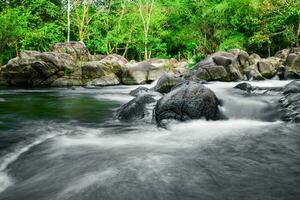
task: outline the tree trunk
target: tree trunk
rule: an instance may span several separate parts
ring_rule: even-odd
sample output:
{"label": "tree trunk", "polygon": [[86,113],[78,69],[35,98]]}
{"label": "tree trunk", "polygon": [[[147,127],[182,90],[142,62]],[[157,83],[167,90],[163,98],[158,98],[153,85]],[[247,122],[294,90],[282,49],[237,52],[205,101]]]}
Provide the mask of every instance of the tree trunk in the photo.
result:
{"label": "tree trunk", "polygon": [[68,26],[67,24],[68,28],[67,42],[70,42],[70,26],[71,22],[70,21],[70,17],[71,5],[69,4],[71,4],[70,0],[68,0]]}

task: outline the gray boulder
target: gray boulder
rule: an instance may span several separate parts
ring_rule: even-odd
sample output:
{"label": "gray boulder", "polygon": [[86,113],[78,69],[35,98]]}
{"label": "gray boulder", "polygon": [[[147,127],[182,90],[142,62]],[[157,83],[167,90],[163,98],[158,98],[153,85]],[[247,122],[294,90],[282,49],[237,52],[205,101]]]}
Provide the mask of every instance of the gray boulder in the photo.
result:
{"label": "gray boulder", "polygon": [[213,54],[202,61],[198,63],[194,66],[194,70],[189,75],[190,79],[195,80],[220,81],[233,81],[240,80],[243,78],[241,73],[239,69],[240,66],[236,56],[232,53],[224,52],[218,52],[214,54]]}
{"label": "gray boulder", "polygon": [[131,91],[130,91],[129,95],[136,97],[146,94],[149,92],[149,88],[141,86],[137,88]]}
{"label": "gray boulder", "polygon": [[69,54],[62,53],[48,52],[43,53],[32,51],[25,51],[20,54],[20,56],[10,60],[1,70],[1,75],[8,85],[13,86],[50,86],[56,79],[73,74],[75,78],[80,78],[81,75],[80,68],[77,67],[76,62]]}
{"label": "gray boulder", "polygon": [[247,91],[249,94],[252,90],[256,89],[250,84],[245,82],[241,83],[240,83],[233,88],[239,89],[245,91]]}
{"label": "gray boulder", "polygon": [[86,46],[83,42],[79,42],[71,41],[72,42],[63,43],[59,43],[55,44],[53,48],[53,52],[58,53],[65,53],[70,55],[74,60],[81,61],[88,61],[92,59],[92,58],[87,47]]}
{"label": "gray boulder", "polygon": [[154,88],[154,91],[161,93],[167,93],[171,91],[173,87],[177,86],[179,84],[183,83],[185,80],[182,78],[173,77],[167,74],[164,74],[164,75],[160,77],[157,83]]}
{"label": "gray boulder", "polygon": [[293,53],[289,54],[286,60],[285,64],[287,68],[286,75],[287,78],[296,78],[300,77],[300,53]]}
{"label": "gray boulder", "polygon": [[282,118],[282,120],[292,122],[300,123],[300,81],[294,81],[284,87],[283,89],[283,93],[282,97],[280,101],[282,105],[282,112],[280,113],[283,113]]}
{"label": "gray boulder", "polygon": [[122,121],[132,121],[140,119],[143,119],[147,114],[147,112],[146,105],[151,103],[155,102],[155,99],[150,95],[143,95],[139,96],[125,104],[121,106],[121,107],[117,112],[117,118]]}
{"label": "gray boulder", "polygon": [[166,120],[174,120],[185,121],[187,120],[204,118],[208,120],[217,120],[221,118],[220,112],[218,107],[219,101],[214,92],[209,89],[201,84],[196,82],[191,81],[182,84],[177,87],[160,99],[157,103],[155,107],[154,113],[155,120],[159,126],[164,126]]}

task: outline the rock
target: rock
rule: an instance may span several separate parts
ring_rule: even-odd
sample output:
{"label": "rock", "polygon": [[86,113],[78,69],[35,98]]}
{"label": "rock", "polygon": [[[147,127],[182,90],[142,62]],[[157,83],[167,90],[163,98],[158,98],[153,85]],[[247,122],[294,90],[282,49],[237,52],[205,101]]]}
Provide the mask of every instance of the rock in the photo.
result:
{"label": "rock", "polygon": [[189,76],[189,79],[196,80],[218,81],[232,81],[241,80],[243,77],[239,70],[239,64],[235,57],[235,55],[231,53],[223,52],[218,52],[208,57],[204,60],[196,64],[193,71]]}
{"label": "rock", "polygon": [[173,73],[175,77],[183,77],[187,75],[188,75],[189,71],[188,67],[186,66],[188,66],[188,62],[186,61],[181,61],[177,63],[173,69]]}
{"label": "rock", "polygon": [[100,61],[106,57],[108,56],[105,55],[90,55],[90,57],[89,61]]}
{"label": "rock", "polygon": [[85,62],[82,67],[82,76],[83,82],[87,85],[103,86],[108,85],[116,85],[120,84],[121,78],[124,72],[123,70],[124,70],[119,64],[119,63],[113,60],[112,60],[104,59],[106,60]]}
{"label": "rock", "polygon": [[240,50],[238,54],[237,53],[237,58],[236,58],[241,68],[240,68],[241,70],[250,66],[250,57],[248,53],[246,51]]}
{"label": "rock", "polygon": [[185,80],[182,78],[178,78],[170,76],[171,75],[164,74],[164,75],[160,77],[155,87],[154,86],[154,91],[161,93],[167,93],[171,91],[173,87],[177,86],[179,84],[183,83]]}
{"label": "rock", "polygon": [[1,73],[6,82],[11,86],[50,86],[54,80],[72,74],[76,74],[76,79],[78,74],[80,78],[80,68],[77,67],[75,62],[70,55],[63,53],[59,53],[49,52],[43,53],[31,51],[26,51],[21,53],[19,57],[11,59],[1,71]]}
{"label": "rock", "polygon": [[135,97],[137,97],[148,93],[149,89],[149,88],[141,86],[133,90],[128,94]]}
{"label": "rock", "polygon": [[249,68],[244,69],[244,74],[246,75],[247,79],[248,80],[252,81],[253,80],[265,80],[265,79],[260,73],[257,68],[257,65],[252,65],[248,67]]}
{"label": "rock", "polygon": [[203,66],[203,67],[198,69],[193,75],[197,77],[196,80],[200,80],[217,81],[230,81],[229,77],[228,79],[228,74],[224,67],[222,66],[213,65],[211,66]]}
{"label": "rock", "polygon": [[258,70],[262,76],[268,79],[269,79],[273,78],[276,74],[276,69],[268,60],[264,59],[260,61],[259,61],[257,65],[258,69]]}
{"label": "rock", "polygon": [[77,86],[81,86],[82,84],[81,79],[69,77],[64,77],[56,79],[51,83],[51,87],[66,87]]}
{"label": "rock", "polygon": [[79,42],[71,41],[72,42],[63,43],[59,43],[55,44],[53,48],[53,52],[58,53],[65,53],[71,55],[73,59],[74,59],[77,61],[87,61],[91,60],[91,56],[88,49],[83,42]]}
{"label": "rock", "polygon": [[299,75],[300,77],[300,52],[299,54],[295,53],[292,53],[287,57],[285,65],[287,66],[287,77],[290,74],[295,74],[296,76]]}
{"label": "rock", "polygon": [[249,59],[250,65],[252,65],[257,64],[259,60],[260,62],[261,58],[258,54],[253,53],[255,54],[251,54],[249,57]]}
{"label": "rock", "polygon": [[241,83],[240,83],[233,88],[239,89],[245,91],[247,91],[249,94],[252,90],[256,89],[250,84],[245,82]]}
{"label": "rock", "polygon": [[281,62],[282,65],[286,60],[290,52],[290,49],[284,49],[279,51],[273,56],[279,58]]}
{"label": "rock", "polygon": [[292,81],[292,82],[286,85],[283,89],[283,94],[298,93],[300,93],[300,81]]}
{"label": "rock", "polygon": [[294,81],[290,83],[283,88],[283,93],[282,97],[280,101],[282,105],[282,112],[280,113],[283,113],[282,120],[292,122],[300,123],[300,81]]}
{"label": "rock", "polygon": [[118,85],[120,84],[120,80],[119,79],[115,74],[111,73],[111,74],[106,75],[102,77],[91,80],[93,81],[89,81],[85,84],[88,86],[109,86]]}
{"label": "rock", "polygon": [[154,110],[155,114],[155,120],[159,126],[164,126],[166,120],[171,120],[173,119],[181,121],[204,118],[208,120],[216,120],[221,118],[220,112],[218,107],[219,101],[214,92],[207,88],[201,84],[196,82],[191,81],[182,84],[160,99],[157,103]]}
{"label": "rock", "polygon": [[128,63],[127,59],[122,56],[115,54],[111,54],[113,55],[109,55],[102,59],[101,61],[104,63],[117,63],[123,70],[126,69],[126,64]]}
{"label": "rock", "polygon": [[286,67],[284,66],[280,66],[277,70],[277,76],[278,76],[280,80],[285,80],[286,79],[285,75],[286,71]]}
{"label": "rock", "polygon": [[[152,81],[156,78],[160,78],[155,76],[157,76],[162,75],[163,71],[162,71],[157,67],[153,65],[149,62],[147,61],[143,61],[145,62],[135,63],[132,64],[130,62],[127,66],[128,70],[126,75],[123,77],[122,82],[127,85],[136,85],[148,83]],[[152,77],[150,79],[150,73],[152,73]]]}
{"label": "rock", "polygon": [[122,121],[132,121],[144,118],[147,114],[146,105],[151,103],[155,102],[155,99],[150,95],[141,95],[143,96],[139,96],[125,104],[117,111],[117,118]]}

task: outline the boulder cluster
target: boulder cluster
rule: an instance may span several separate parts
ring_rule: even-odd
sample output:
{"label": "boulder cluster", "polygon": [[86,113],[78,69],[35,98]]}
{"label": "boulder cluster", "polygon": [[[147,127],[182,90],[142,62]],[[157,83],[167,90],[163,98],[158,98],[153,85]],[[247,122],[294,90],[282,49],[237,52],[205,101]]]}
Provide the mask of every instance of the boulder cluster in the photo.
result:
{"label": "boulder cluster", "polygon": [[[149,89],[144,87],[140,87],[130,92],[130,95],[134,96],[135,98],[127,103],[120,107],[117,113],[117,118],[122,121],[129,121],[142,119],[150,113],[152,112],[153,118],[158,126],[165,127],[169,121],[175,120],[180,121],[184,121],[196,119],[217,120],[223,118],[219,109],[220,102],[219,100],[212,90],[206,87],[200,82],[184,80],[180,78],[175,78],[168,75],[163,75],[158,81],[155,87]],[[146,109],[148,104],[153,104],[150,111]]]}
{"label": "boulder cluster", "polygon": [[26,87],[54,87],[77,86],[102,86],[123,84],[126,85],[136,85],[148,83],[153,81],[165,74],[172,75],[168,80],[163,80],[162,88],[157,88],[158,92],[167,93],[173,84],[185,80],[204,81],[227,81],[250,80],[259,80],[270,79],[277,75],[281,79],[295,79],[300,78],[300,48],[284,49],[276,53],[274,57],[262,58],[256,54],[251,54],[239,49],[233,49],[227,52],[217,52],[209,56],[189,69],[187,61],[178,61],[175,59],[151,59],[140,62],[130,61],[119,55],[114,54],[110,55],[91,55],[89,51],[83,42],[56,43],[51,52],[24,51],[17,57],[12,59],[5,65],[0,68],[0,86]]}
{"label": "boulder cluster", "polygon": [[191,70],[187,78],[194,80],[221,81],[255,80],[259,80],[270,79],[277,75],[281,79],[295,79],[300,78],[300,48],[294,48],[290,49],[284,49],[276,53],[274,57],[262,58],[256,54],[252,54],[250,55],[246,52],[242,50],[238,49],[233,49],[227,52],[218,52],[211,55],[202,61],[196,64],[193,70]]}
{"label": "boulder cluster", "polygon": [[146,61],[140,62],[133,61],[129,62],[123,57],[115,54],[106,56],[102,55],[91,55],[83,42],[70,42],[68,43],[59,43],[54,46],[52,52],[25,51],[20,53],[19,57],[12,59],[5,65],[0,68],[0,86],[27,87],[54,87],[77,86],[102,86],[124,84],[129,85],[144,84],[158,79],[162,74],[167,73],[171,74],[178,73],[185,73],[185,68],[186,62],[179,62],[174,59],[151,59]]}

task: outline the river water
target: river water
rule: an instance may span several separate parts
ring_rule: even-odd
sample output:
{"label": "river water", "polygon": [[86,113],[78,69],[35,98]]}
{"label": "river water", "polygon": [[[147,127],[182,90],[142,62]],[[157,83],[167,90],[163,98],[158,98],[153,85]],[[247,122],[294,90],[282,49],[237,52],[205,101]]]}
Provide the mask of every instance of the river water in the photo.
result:
{"label": "river water", "polygon": [[[132,99],[128,94],[135,86],[120,86],[90,89],[81,88],[71,89],[18,89],[0,90],[0,200],[7,200],[148,200],[161,199],[165,200],[218,199],[246,199],[255,200],[300,199],[300,125],[282,122],[277,104],[280,97],[277,93],[257,93],[252,95],[233,89],[236,83],[215,83],[207,84],[223,102],[221,109],[229,119],[222,121],[210,121],[198,120],[182,123],[173,123],[166,129],[157,128],[151,121],[151,117],[139,122],[123,123],[114,119],[114,111],[122,104]],[[252,82],[253,85],[267,87],[281,87],[288,83],[283,81]]]}

